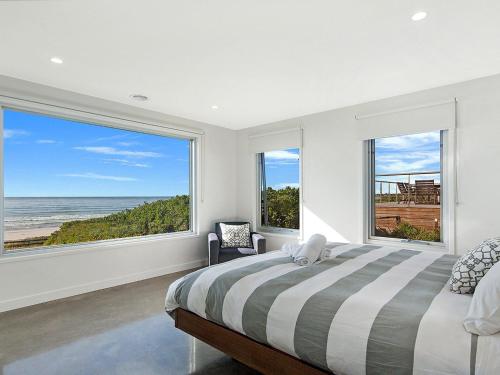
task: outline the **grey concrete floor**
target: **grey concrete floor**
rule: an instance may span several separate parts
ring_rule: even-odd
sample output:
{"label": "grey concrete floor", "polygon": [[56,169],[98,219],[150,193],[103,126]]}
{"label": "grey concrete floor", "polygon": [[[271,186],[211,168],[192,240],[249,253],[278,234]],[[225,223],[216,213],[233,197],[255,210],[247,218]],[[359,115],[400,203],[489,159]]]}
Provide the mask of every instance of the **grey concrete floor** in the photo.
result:
{"label": "grey concrete floor", "polygon": [[256,375],[256,372],[235,361],[213,348],[175,328],[172,320],[164,311],[164,300],[167,286],[184,273],[176,274],[151,279],[7,312],[0,314],[0,374],[6,375],[85,374],[213,374],[222,375],[229,374]]}

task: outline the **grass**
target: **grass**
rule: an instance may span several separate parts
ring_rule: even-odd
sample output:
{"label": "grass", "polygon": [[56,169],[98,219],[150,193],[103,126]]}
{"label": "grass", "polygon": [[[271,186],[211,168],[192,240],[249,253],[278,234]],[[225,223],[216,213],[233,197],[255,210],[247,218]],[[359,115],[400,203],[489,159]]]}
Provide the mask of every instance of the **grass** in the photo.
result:
{"label": "grass", "polygon": [[190,213],[189,195],[181,195],[169,199],[146,203],[133,209],[129,209],[100,218],[67,222],[62,224],[61,228],[49,236],[44,245],[52,245],[78,243],[84,242],[158,234],[185,231],[190,229],[189,223]]}
{"label": "grass", "polygon": [[384,228],[376,228],[376,236],[407,239],[424,241],[435,242],[440,242],[441,238],[440,229],[428,230],[421,228],[416,227],[404,221],[391,230]]}

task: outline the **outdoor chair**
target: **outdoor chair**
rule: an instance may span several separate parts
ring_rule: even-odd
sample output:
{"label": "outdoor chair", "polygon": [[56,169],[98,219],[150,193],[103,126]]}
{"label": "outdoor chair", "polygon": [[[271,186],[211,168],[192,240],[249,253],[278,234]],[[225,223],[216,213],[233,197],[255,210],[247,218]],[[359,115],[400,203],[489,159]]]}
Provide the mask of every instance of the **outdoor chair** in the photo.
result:
{"label": "outdoor chair", "polygon": [[422,204],[434,204],[434,205],[438,203],[437,188],[434,184],[434,180],[415,180],[415,204]]}
{"label": "outdoor chair", "polygon": [[410,203],[412,199],[412,194],[411,187],[409,183],[399,182],[397,182],[397,186],[401,195],[402,195],[402,199],[401,202],[405,203],[410,204]]}

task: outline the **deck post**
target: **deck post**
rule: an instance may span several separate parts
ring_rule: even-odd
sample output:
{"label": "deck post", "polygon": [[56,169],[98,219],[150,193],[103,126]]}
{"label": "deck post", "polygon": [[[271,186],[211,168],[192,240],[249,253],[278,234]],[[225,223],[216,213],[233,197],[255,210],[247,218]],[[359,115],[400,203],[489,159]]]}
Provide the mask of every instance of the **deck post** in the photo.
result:
{"label": "deck post", "polygon": [[[408,194],[407,205],[410,206],[410,202],[411,202],[410,198],[411,190],[411,176],[412,175],[408,174]],[[416,200],[416,195],[415,198]],[[416,202],[415,203],[416,205]]]}

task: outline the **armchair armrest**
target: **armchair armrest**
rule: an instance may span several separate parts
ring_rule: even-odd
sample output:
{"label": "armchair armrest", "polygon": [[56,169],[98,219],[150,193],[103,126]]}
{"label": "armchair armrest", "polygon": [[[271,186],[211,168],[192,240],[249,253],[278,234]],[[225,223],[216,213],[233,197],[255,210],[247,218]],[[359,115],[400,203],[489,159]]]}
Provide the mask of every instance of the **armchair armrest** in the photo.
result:
{"label": "armchair armrest", "polygon": [[209,263],[209,267],[211,265],[217,264],[218,262],[220,246],[220,242],[218,236],[214,233],[209,233],[208,236]]}
{"label": "armchair armrest", "polygon": [[258,233],[253,232],[252,235],[252,241],[255,251],[256,249],[257,254],[262,254],[266,252],[266,241],[265,237]]}

